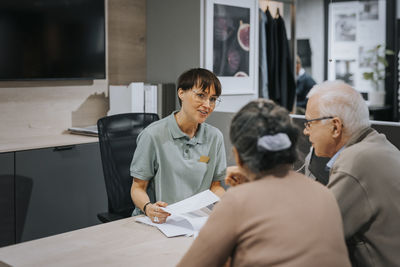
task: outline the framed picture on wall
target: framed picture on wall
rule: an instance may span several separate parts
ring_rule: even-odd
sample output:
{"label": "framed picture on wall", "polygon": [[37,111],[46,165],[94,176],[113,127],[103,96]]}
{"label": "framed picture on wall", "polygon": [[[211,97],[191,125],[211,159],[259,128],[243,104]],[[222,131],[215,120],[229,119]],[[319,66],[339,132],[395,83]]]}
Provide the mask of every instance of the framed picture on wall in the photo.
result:
{"label": "framed picture on wall", "polygon": [[220,80],[223,88],[222,95],[250,94],[255,94],[257,91],[257,69],[256,60],[258,45],[256,33],[258,28],[257,17],[257,1],[253,0],[206,0],[205,9],[205,36],[204,63],[206,68],[214,72]]}

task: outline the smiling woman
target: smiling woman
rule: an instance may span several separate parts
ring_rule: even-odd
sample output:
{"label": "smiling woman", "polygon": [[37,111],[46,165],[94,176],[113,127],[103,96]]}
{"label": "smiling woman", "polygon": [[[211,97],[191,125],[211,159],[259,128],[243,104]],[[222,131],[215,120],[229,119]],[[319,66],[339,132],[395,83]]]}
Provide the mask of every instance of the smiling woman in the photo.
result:
{"label": "smiling woman", "polygon": [[[220,183],[225,177],[226,163],[226,157],[222,133],[216,128],[204,122],[218,104],[221,93],[221,84],[217,77],[211,72],[205,69],[197,68],[184,72],[179,78],[177,84],[178,99],[181,107],[179,111],[175,111],[169,116],[148,126],[138,137],[136,150],[131,164],[130,173],[134,180],[131,189],[132,199],[136,207],[133,215],[143,213],[156,223],[164,223],[169,215],[158,207],[164,207],[208,189],[221,196],[225,192]],[[147,192],[153,192],[150,196]]]}
{"label": "smiling woman", "polygon": [[[219,96],[221,93],[221,86],[219,81],[216,76],[207,70],[203,69],[196,69],[204,75],[204,79],[201,80],[197,77],[193,77],[193,73],[193,69],[183,74],[177,84],[182,84],[182,86],[178,86],[178,97],[182,108],[175,116],[180,128],[191,138],[195,135],[199,124],[203,123],[209,115],[214,109],[219,100]],[[189,83],[185,80],[189,78],[196,82]],[[185,77],[187,76],[192,76],[192,77]]]}

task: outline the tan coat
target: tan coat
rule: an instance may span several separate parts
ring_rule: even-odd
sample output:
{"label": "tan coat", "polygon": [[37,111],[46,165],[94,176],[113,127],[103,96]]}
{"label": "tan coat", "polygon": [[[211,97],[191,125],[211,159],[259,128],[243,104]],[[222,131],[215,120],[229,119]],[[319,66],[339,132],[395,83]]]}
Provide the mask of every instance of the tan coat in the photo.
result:
{"label": "tan coat", "polygon": [[215,207],[210,217],[191,247],[178,266],[222,266],[231,255],[233,266],[285,266],[308,267],[312,266],[337,267],[345,267],[350,265],[344,240],[340,213],[335,198],[327,188],[318,183],[300,174],[290,172],[289,176],[282,178],[268,176],[256,181],[245,184],[229,189],[222,199]]}
{"label": "tan coat", "polygon": [[335,162],[331,170],[328,186],[332,191],[337,199],[343,219],[345,238],[348,243],[349,251],[353,266],[382,266],[386,267],[395,266],[400,266],[400,151],[387,140],[385,136],[370,128],[367,128],[353,136]]}

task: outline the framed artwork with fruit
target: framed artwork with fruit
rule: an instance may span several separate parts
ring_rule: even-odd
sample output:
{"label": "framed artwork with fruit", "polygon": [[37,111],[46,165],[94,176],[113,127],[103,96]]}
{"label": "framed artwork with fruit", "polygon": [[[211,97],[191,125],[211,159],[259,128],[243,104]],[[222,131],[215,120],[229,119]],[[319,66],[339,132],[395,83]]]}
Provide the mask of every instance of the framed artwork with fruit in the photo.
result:
{"label": "framed artwork with fruit", "polygon": [[213,71],[220,78],[223,88],[222,92],[224,95],[243,94],[252,94],[256,93],[257,87],[256,59],[257,51],[257,45],[256,32],[258,27],[256,10],[257,4],[257,0],[206,0],[205,25],[205,49],[204,54],[205,60],[205,67]]}

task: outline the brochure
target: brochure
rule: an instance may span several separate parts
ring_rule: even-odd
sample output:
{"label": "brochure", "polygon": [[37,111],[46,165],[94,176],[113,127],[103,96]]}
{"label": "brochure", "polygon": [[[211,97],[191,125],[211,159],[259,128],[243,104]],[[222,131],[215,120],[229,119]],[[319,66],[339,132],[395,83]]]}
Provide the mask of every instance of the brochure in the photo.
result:
{"label": "brochure", "polygon": [[207,220],[214,204],[219,201],[219,197],[209,190],[206,190],[193,196],[173,204],[161,209],[171,214],[163,224],[159,224],[153,223],[147,216],[136,218],[136,221],[142,223],[156,227],[168,237],[172,237],[184,235],[190,236],[195,235],[196,237],[198,233]]}

